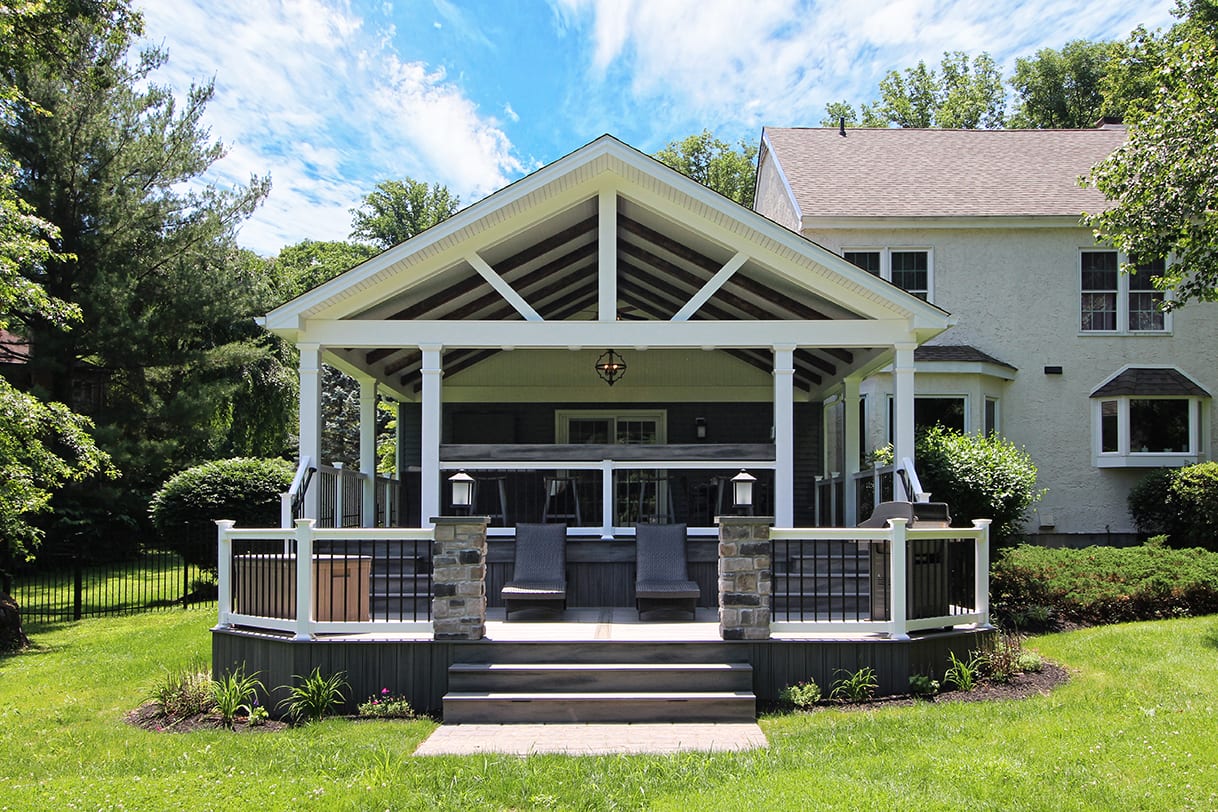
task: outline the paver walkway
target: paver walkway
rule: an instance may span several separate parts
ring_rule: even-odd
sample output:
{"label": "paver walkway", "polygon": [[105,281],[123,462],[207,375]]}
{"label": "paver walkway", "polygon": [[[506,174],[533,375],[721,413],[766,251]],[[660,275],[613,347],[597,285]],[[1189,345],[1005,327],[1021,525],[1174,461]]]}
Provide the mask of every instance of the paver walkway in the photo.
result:
{"label": "paver walkway", "polygon": [[757,723],[686,723],[640,724],[475,724],[442,725],[414,751],[416,756],[457,755],[492,753],[525,756],[544,753],[574,755],[640,754],[666,754],[687,751],[715,752],[747,750],[767,747],[768,743]]}

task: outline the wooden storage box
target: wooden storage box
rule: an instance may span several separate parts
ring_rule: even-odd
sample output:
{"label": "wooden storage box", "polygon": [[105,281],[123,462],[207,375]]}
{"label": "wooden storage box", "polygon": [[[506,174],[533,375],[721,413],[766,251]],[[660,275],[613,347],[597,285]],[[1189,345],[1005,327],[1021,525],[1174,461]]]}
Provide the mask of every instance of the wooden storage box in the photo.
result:
{"label": "wooden storage box", "polygon": [[[295,554],[237,555],[233,560],[235,613],[277,618],[296,618],[296,558]],[[371,556],[362,556],[317,554],[313,556],[314,578],[314,621],[365,622],[370,620],[370,590]]]}

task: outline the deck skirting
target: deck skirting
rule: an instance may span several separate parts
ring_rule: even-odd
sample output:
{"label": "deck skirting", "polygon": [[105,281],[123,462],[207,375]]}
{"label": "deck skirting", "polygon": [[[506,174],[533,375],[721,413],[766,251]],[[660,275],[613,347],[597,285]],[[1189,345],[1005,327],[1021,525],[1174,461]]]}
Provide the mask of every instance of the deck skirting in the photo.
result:
{"label": "deck skirting", "polygon": [[984,646],[994,630],[960,629],[912,635],[909,639],[865,638],[774,639],[753,641],[692,640],[684,642],[668,640],[496,640],[458,641],[369,639],[365,637],[340,637],[300,640],[288,636],[231,629],[212,630],[213,668],[217,675],[242,666],[271,690],[265,705],[272,708],[287,692],[274,687],[292,684],[295,675],[308,675],[316,666],[324,676],[343,671],[350,686],[344,712],[353,713],[357,704],[387,688],[395,695],[405,695],[418,712],[439,716],[449,684],[449,667],[456,663],[519,662],[707,663],[749,663],[753,669],[753,690],[760,703],[774,702],[784,686],[812,677],[826,693],[841,671],[852,672],[867,666],[876,670],[880,694],[906,693],[909,676],[922,673],[941,680],[951,652],[962,658]]}

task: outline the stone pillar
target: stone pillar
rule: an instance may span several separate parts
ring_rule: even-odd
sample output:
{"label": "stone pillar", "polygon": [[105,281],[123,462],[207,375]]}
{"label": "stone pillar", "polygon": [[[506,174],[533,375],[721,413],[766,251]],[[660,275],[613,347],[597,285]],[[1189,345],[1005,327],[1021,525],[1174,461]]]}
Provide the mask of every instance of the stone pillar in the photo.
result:
{"label": "stone pillar", "polygon": [[479,640],[485,635],[486,605],[486,561],[488,517],[434,517],[432,625],[434,640]]}
{"label": "stone pillar", "polygon": [[772,579],[770,529],[773,522],[771,517],[732,516],[718,518],[719,530],[719,547],[718,570],[720,633],[723,640],[761,640],[770,638]]}

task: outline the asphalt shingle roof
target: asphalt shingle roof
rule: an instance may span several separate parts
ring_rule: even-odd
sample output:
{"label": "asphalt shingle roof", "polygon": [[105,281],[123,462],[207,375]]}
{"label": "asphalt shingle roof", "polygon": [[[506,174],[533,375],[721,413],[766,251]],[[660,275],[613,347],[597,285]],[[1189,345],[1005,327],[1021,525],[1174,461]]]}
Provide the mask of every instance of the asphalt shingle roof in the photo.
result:
{"label": "asphalt shingle roof", "polygon": [[1092,392],[1091,398],[1118,396],[1122,395],[1197,396],[1208,397],[1209,393],[1176,370],[1161,368],[1130,368],[1122,372],[1114,378]]}
{"label": "asphalt shingle roof", "polygon": [[983,130],[847,129],[844,138],[836,128],[764,128],[764,134],[786,177],[804,217],[873,217],[1027,216],[1072,215],[1104,209],[1106,200],[1097,190],[1080,186],[1077,179],[1126,140],[1124,127],[1078,130]]}
{"label": "asphalt shingle roof", "polygon": [[974,362],[989,363],[1015,369],[1011,364],[1002,361],[976,348],[966,345],[923,345],[915,349],[914,357],[915,361],[930,362],[940,361],[951,362]]}

